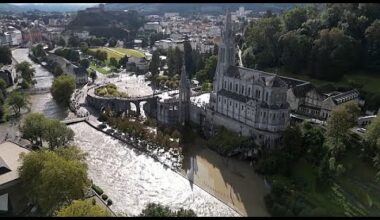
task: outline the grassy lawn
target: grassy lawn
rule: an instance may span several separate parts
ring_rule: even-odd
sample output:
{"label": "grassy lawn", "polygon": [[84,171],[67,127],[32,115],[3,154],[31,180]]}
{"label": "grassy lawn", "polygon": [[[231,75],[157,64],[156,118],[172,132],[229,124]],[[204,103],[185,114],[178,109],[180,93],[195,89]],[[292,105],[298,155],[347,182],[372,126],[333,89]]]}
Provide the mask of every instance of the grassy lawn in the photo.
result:
{"label": "grassy lawn", "polygon": [[94,48],[89,50],[94,51],[98,50],[107,52],[108,62],[110,58],[113,57],[117,60],[118,60],[125,56],[125,55],[140,58],[145,57],[145,56],[143,52],[131,49],[123,48],[112,48],[102,47],[98,48]]}
{"label": "grassy lawn", "polygon": [[100,67],[95,66],[94,64],[90,64],[89,69],[92,69],[99,72],[103,74],[107,74],[110,73],[106,70]]}

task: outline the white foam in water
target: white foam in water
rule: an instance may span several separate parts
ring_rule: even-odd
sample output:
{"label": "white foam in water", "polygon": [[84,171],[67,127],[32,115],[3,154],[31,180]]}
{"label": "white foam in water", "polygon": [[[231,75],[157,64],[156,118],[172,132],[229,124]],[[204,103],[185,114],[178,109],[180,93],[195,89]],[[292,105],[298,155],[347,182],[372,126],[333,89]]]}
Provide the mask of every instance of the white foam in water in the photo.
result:
{"label": "white foam in water", "polygon": [[83,151],[89,153],[86,159],[89,170],[89,177],[93,179],[94,183],[102,188],[107,195],[113,200],[112,210],[116,212],[123,212],[129,215],[139,215],[147,203],[154,202],[166,205],[173,209],[185,208],[194,210],[198,216],[240,216],[235,211],[195,185],[191,186],[188,180],[169,169],[165,168],[162,164],[119,141],[94,129],[85,123],[69,125],[75,133],[75,142]]}

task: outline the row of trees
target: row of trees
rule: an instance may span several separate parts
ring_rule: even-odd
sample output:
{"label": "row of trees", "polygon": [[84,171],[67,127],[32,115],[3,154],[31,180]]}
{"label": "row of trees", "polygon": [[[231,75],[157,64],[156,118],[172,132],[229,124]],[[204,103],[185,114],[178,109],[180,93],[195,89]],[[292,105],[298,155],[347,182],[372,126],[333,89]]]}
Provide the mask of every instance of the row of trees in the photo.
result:
{"label": "row of trees", "polygon": [[56,49],[54,53],[59,56],[61,56],[70,61],[75,62],[79,62],[80,58],[80,55],[78,51],[76,50],[65,48],[63,49]]}
{"label": "row of trees", "polygon": [[323,10],[319,11],[316,7],[310,6],[301,8],[297,7],[284,12],[283,14],[275,16],[271,15],[261,19],[256,23],[252,23],[247,29],[244,35],[243,51],[243,62],[245,66],[252,68],[265,69],[271,67],[284,67],[289,71],[300,74],[307,74],[313,77],[324,79],[333,80],[339,79],[346,72],[361,68],[365,68],[379,70],[380,50],[380,45],[377,40],[380,32],[380,21],[375,19],[380,19],[380,8],[378,4],[366,4],[352,3],[350,4],[327,4]]}

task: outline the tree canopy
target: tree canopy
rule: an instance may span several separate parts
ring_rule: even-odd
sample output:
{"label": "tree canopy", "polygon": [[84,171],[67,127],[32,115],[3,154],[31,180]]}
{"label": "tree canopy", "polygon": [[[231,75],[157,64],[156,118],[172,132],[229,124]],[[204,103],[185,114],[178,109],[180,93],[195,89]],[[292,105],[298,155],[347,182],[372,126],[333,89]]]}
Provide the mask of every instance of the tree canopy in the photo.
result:
{"label": "tree canopy", "polygon": [[69,205],[65,206],[60,209],[56,211],[55,216],[60,217],[105,217],[110,216],[110,215],[107,211],[96,204],[92,204],[90,201],[86,200],[73,200]]}
{"label": "tree canopy", "polygon": [[76,83],[74,77],[70,75],[64,75],[58,76],[58,77],[54,79],[53,83],[50,89],[50,91],[54,99],[55,100],[56,100],[58,104],[67,105],[69,104],[71,96],[73,93],[75,89]]}
{"label": "tree canopy", "polygon": [[47,142],[50,149],[56,149],[57,147],[66,146],[69,142],[73,140],[74,132],[68,127],[62,123],[58,120],[52,119],[46,117],[40,113],[31,113],[26,116],[20,129],[25,139],[30,140],[33,144],[38,146],[42,146],[43,142]]}
{"label": "tree canopy", "polygon": [[188,210],[181,208],[182,209],[176,211],[172,211],[168,206],[164,206],[160,204],[152,203],[148,203],[145,208],[140,215],[140,216],[145,217],[196,217],[196,215],[194,211],[190,209]]}
{"label": "tree canopy", "polygon": [[[49,215],[53,214],[55,210],[65,204],[69,203],[73,200],[82,198],[91,184],[87,178],[87,166],[82,160],[78,160],[79,157],[73,157],[72,153],[68,153],[66,152],[77,148],[73,146],[71,147],[63,148],[56,152],[47,150],[33,151],[27,154],[20,154],[21,164],[18,170],[20,179],[27,196],[30,200],[37,204],[41,211]],[[79,150],[72,151],[76,154]]]}

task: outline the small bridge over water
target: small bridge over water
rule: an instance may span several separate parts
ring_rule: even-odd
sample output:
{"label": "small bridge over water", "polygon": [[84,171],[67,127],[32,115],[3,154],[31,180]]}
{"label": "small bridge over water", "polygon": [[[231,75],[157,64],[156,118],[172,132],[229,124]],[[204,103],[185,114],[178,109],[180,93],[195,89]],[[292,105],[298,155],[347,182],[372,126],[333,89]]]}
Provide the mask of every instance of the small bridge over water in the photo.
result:
{"label": "small bridge over water", "polygon": [[40,88],[33,88],[21,90],[24,92],[30,94],[43,94],[48,93],[50,92],[50,88],[48,87],[44,87]]}
{"label": "small bridge over water", "polygon": [[63,120],[60,122],[63,123],[67,125],[73,124],[86,121],[88,118],[89,117],[83,117],[79,118],[75,118]]}

